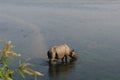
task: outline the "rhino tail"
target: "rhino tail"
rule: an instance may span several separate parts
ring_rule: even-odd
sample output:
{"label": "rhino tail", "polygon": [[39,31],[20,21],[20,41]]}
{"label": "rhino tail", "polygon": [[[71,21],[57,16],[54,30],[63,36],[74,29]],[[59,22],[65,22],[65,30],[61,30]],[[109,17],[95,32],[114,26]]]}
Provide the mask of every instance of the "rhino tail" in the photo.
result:
{"label": "rhino tail", "polygon": [[49,59],[53,58],[52,57],[51,53],[50,52],[50,51],[47,52],[48,58]]}

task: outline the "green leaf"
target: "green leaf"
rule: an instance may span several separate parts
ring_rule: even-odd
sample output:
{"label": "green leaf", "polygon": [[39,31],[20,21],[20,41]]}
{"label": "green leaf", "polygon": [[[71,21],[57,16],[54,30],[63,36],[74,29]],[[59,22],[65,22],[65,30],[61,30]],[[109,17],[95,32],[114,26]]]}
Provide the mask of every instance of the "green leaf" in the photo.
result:
{"label": "green leaf", "polygon": [[34,75],[34,80],[37,80],[37,75]]}
{"label": "green leaf", "polygon": [[25,78],[24,73],[22,71],[18,70],[17,70],[22,78]]}
{"label": "green leaf", "polygon": [[1,59],[5,65],[8,65],[8,62],[7,58],[6,58],[2,56]]}

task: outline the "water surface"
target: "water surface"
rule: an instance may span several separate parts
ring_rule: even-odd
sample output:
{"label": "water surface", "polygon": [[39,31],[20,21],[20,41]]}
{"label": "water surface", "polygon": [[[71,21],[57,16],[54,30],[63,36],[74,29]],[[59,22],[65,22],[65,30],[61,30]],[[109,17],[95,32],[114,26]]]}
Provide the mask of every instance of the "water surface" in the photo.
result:
{"label": "water surface", "polygon": [[[35,69],[44,73],[46,75],[43,77],[38,77],[38,80],[94,80],[119,80],[120,78],[120,63],[119,65],[120,59],[120,21],[120,15],[119,17],[120,11],[120,2],[119,0],[113,1],[115,0],[110,0],[102,1],[104,0],[80,1],[76,1],[78,0],[72,1],[66,1],[68,0],[62,1],[41,1],[43,0],[37,1],[32,1],[24,0],[26,1],[20,0],[22,1],[10,0],[12,1],[4,0],[0,1],[0,39],[3,40],[11,40],[16,46],[15,51],[20,53],[24,56],[23,57],[19,59],[23,59],[27,57],[31,57],[32,58],[31,62],[36,65]],[[55,45],[61,44],[63,43],[67,43],[70,47],[75,49],[76,53],[77,53],[78,59],[76,62],[69,62],[66,64],[58,63],[54,65],[49,65],[46,53],[50,46]],[[33,78],[31,77],[26,77],[26,80],[33,80]],[[14,77],[14,79],[21,80],[19,77]],[[17,63],[13,60],[12,60],[16,65]]]}

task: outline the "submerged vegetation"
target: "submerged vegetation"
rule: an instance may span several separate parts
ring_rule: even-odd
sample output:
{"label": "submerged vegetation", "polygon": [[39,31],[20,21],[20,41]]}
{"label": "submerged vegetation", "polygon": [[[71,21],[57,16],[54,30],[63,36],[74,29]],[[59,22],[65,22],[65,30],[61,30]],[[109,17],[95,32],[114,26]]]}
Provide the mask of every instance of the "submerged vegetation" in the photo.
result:
{"label": "submerged vegetation", "polygon": [[19,57],[22,55],[20,54],[19,54],[13,51],[13,50],[11,49],[15,47],[11,44],[11,41],[7,41],[3,49],[1,50],[0,51],[0,79],[5,80],[13,80],[12,75],[18,73],[20,74],[22,78],[26,78],[25,77],[24,73],[26,73],[30,75],[34,75],[34,77],[35,75],[34,80],[37,80],[37,76],[43,76],[43,74],[37,71],[33,70],[27,66],[29,66],[33,65],[27,62],[31,59],[29,58],[23,61],[20,60],[18,63],[20,63],[14,67],[16,67],[14,70],[10,68],[9,64],[10,62],[9,63],[10,59],[9,61],[10,58]]}

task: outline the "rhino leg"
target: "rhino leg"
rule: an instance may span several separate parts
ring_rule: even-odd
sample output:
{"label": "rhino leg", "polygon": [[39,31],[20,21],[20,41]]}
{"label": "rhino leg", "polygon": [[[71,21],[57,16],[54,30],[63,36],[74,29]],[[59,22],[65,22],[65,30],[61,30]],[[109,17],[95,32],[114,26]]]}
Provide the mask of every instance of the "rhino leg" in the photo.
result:
{"label": "rhino leg", "polygon": [[67,62],[67,56],[66,55],[60,60],[63,62],[64,62],[64,58],[65,58],[65,62]]}
{"label": "rhino leg", "polygon": [[64,62],[64,57],[60,60],[63,62]]}
{"label": "rhino leg", "polygon": [[67,56],[65,54],[65,62],[67,62]]}
{"label": "rhino leg", "polygon": [[54,64],[54,60],[51,60],[50,58],[49,63],[50,64]]}

